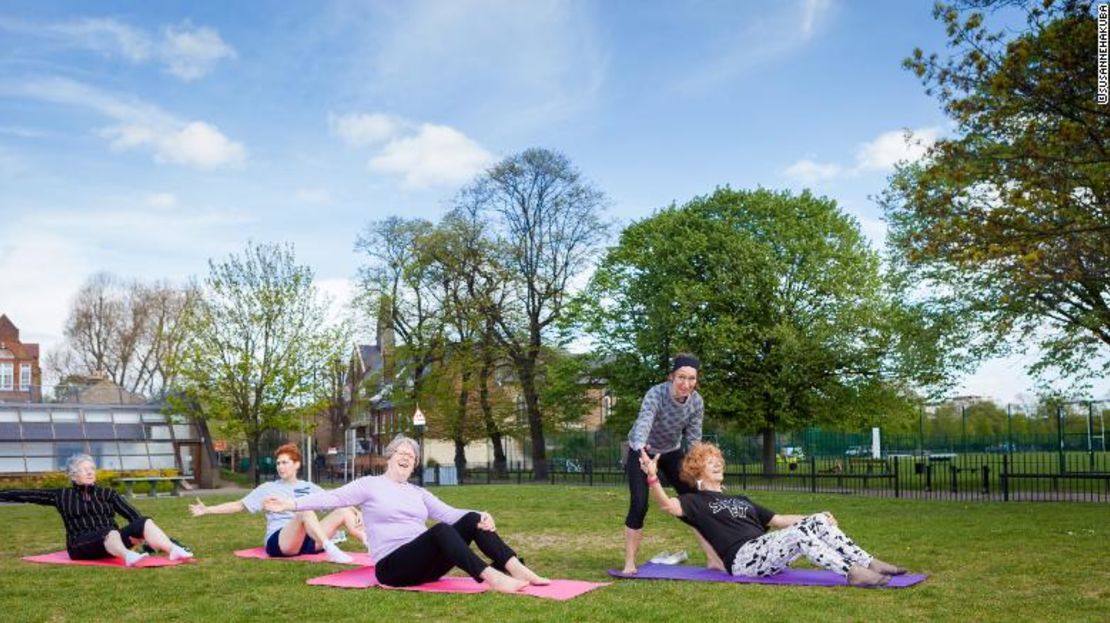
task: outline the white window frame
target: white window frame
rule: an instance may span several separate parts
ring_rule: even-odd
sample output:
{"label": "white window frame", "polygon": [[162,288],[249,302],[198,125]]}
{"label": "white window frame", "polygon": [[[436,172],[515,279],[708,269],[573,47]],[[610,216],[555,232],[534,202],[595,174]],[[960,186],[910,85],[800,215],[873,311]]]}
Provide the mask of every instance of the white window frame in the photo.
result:
{"label": "white window frame", "polygon": [[0,363],[0,391],[12,391],[14,387],[14,363]]}
{"label": "white window frame", "polygon": [[31,389],[32,377],[32,365],[29,363],[20,363],[20,390],[23,391]]}

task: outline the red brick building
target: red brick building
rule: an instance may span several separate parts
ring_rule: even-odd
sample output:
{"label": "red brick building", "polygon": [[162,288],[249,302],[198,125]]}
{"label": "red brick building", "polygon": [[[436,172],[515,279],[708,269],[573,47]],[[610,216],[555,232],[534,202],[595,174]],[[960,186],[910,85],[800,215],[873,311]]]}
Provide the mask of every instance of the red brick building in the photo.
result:
{"label": "red brick building", "polygon": [[6,315],[0,313],[0,402],[33,402],[37,403],[42,401],[41,370],[39,366],[39,345],[35,343],[23,343],[19,337],[19,330]]}

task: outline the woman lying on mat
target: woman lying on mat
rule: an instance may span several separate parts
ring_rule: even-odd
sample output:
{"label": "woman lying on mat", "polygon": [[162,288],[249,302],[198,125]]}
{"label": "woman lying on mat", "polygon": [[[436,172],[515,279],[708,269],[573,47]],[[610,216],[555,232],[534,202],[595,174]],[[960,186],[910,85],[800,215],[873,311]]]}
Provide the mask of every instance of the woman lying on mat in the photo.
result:
{"label": "woman lying on mat", "polygon": [[870,587],[886,585],[891,576],[903,574],[906,570],[881,561],[861,549],[838,528],[836,519],[828,512],[806,516],[777,514],[743,496],[728,496],[722,492],[725,464],[721,451],[712,443],[696,443],[682,462],[682,478],[697,488],[696,492],[669,499],[659,482],[657,468],[658,456],[651,457],[641,450],[639,462],[648,482],[652,496],[665,511],[692,524],[710,543],[733,575],[764,577],[775,574],[803,555],[816,565],[844,576],[850,585]]}
{"label": "woman lying on mat", "polygon": [[[67,488],[32,490],[12,490],[0,492],[0,501],[30,503],[55,507],[61,516],[66,532],[66,548],[71,560],[91,560],[115,557],[123,559],[127,566],[132,566],[149,554],[132,551],[134,545],[143,543],[153,550],[167,552],[171,560],[189,559],[194,555],[187,549],[172,540],[151,520],[143,516],[114,489],[96,486],[96,465],[92,457],[86,454],[77,454],[67,460],[67,470],[73,486]],[[121,530],[115,522],[116,513],[126,518],[128,525]]]}
{"label": "woman lying on mat", "polygon": [[[268,510],[266,514],[267,524],[264,543],[267,554],[272,557],[287,557],[324,551],[331,562],[348,563],[353,561],[352,557],[337,547],[332,539],[341,526],[365,544],[366,537],[359,511],[352,508],[339,508],[320,520],[314,511],[288,512],[273,512]],[[264,500],[273,496],[297,498],[325,491],[316,484],[298,479],[302,456],[296,444],[284,444],[274,452],[279,480],[264,483],[240,500],[209,507],[199,499],[188,508],[194,517],[210,514],[230,514],[247,510],[252,513],[262,510]]]}
{"label": "woman lying on mat", "polygon": [[[423,488],[407,482],[419,460],[418,443],[409,437],[397,436],[383,452],[388,459],[386,472],[380,476],[363,477],[337,489],[296,499],[272,497],[265,500],[265,507],[272,511],[297,511],[361,505],[368,528],[369,541],[378,581],[388,586],[411,586],[437,580],[453,567],[461,568],[477,581],[488,581],[493,589],[502,592],[514,592],[530,584],[541,585],[550,583],[529,569],[498,536],[492,516],[487,513],[453,508]],[[473,553],[468,545],[473,541],[492,562],[492,567]],[[429,528],[425,526],[429,517],[440,522]]]}

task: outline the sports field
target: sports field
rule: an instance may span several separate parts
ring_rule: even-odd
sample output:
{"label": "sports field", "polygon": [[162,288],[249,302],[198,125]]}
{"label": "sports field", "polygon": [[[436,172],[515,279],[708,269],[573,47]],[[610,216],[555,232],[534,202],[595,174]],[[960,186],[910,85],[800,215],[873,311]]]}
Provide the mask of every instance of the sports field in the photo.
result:
{"label": "sports field", "polygon": [[[247,514],[190,518],[186,498],[138,499],[135,505],[196,551],[199,562],[175,567],[130,570],[30,564],[19,557],[63,548],[62,524],[51,507],[0,506],[0,616],[6,621],[290,621],[534,621],[915,620],[1011,621],[1020,620],[1104,621],[1110,597],[1110,567],[1105,561],[1110,535],[1110,507],[1104,504],[976,503],[879,499],[860,496],[810,495],[767,492],[755,499],[778,512],[833,511],[848,534],[877,556],[932,576],[923,585],[901,590],[765,586],[622,580],[567,602],[494,594],[452,595],[306,586],[305,579],[341,570],[337,565],[236,559],[231,551],[261,545],[264,520]],[[555,577],[607,582],[605,570],[621,563],[621,528],[628,496],[622,488],[536,485],[441,487],[434,491],[452,505],[491,511],[501,533],[537,571]],[[689,550],[692,564],[704,561],[688,528],[652,508],[647,521],[643,557],[663,551]],[[209,505],[235,498],[225,495],[205,498]]]}

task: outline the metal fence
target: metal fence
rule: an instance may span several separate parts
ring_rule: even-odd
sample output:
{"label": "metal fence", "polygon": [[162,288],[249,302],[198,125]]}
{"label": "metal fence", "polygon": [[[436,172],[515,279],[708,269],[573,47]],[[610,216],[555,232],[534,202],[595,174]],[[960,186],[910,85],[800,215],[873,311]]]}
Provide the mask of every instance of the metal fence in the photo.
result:
{"label": "metal fence", "polygon": [[[872,458],[870,433],[832,433],[810,430],[776,436],[775,471],[763,470],[761,437],[708,433],[705,437],[720,446],[727,462],[726,485],[733,490],[771,490],[869,495],[896,498],[1008,501],[1013,500],[1110,502],[1110,453],[1080,441],[1069,443],[1054,435],[988,436],[960,438],[883,437],[881,458]],[[621,463],[623,438],[603,432],[558,434],[549,437],[549,474],[545,482],[591,486],[623,486],[627,478]],[[525,456],[510,456],[508,469],[498,474],[490,463],[470,462],[459,480],[465,484],[534,483],[531,461]],[[426,484],[437,484],[432,478]]]}

